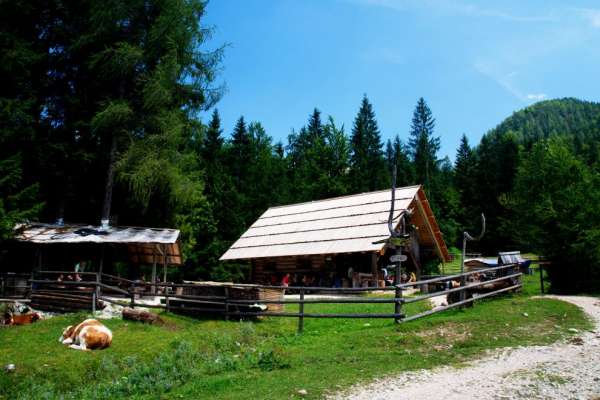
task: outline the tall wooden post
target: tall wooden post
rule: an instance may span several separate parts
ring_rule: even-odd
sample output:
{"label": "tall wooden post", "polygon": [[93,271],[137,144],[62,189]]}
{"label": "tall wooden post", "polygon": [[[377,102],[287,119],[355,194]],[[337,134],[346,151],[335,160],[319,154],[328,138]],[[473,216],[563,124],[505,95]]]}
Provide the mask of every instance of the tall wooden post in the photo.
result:
{"label": "tall wooden post", "polygon": [[460,271],[461,275],[460,282],[460,286],[464,288],[460,291],[460,295],[459,297],[460,301],[464,301],[466,298],[466,293],[464,287],[466,284],[466,280],[464,274],[464,265],[466,254],[467,235],[466,232],[463,235],[463,244],[461,256],[461,266]]}
{"label": "tall wooden post", "polygon": [[299,334],[303,333],[304,325],[304,289],[300,289],[300,296],[299,311],[298,328],[298,332]]}
{"label": "tall wooden post", "polygon": [[225,320],[229,320],[229,289],[226,285],[224,288],[224,306]]}
{"label": "tall wooden post", "polygon": [[[167,254],[167,244],[163,245],[163,283],[166,283],[167,279],[167,265],[168,261]],[[166,292],[166,288],[165,286],[165,290]]]}
{"label": "tall wooden post", "polygon": [[156,289],[155,282],[156,284],[157,266],[157,262],[156,249],[154,245],[153,248],[153,264],[151,280],[152,280],[151,285],[151,294],[155,295],[156,293]]}
{"label": "tall wooden post", "polygon": [[98,272],[96,275],[96,296],[99,297],[101,288],[100,288],[99,284],[101,281],[101,276],[103,272],[103,268],[105,252],[105,244],[101,244],[101,252],[99,265]]}
{"label": "tall wooden post", "polygon": [[400,323],[401,321],[402,301],[401,303],[402,295],[402,289],[401,284],[397,284],[396,286],[395,293],[395,323]]}
{"label": "tall wooden post", "polygon": [[372,251],[371,256],[371,269],[372,273],[375,283],[374,287],[378,287],[379,276],[377,266],[377,253]]}
{"label": "tall wooden post", "polygon": [[544,294],[544,287],[543,270],[543,264],[538,260],[539,271],[540,275],[540,285],[541,293]]}

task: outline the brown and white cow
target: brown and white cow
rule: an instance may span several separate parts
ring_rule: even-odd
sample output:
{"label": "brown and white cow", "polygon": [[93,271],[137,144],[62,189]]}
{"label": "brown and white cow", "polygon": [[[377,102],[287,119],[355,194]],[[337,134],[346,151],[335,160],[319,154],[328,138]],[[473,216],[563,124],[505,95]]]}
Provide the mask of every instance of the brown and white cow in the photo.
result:
{"label": "brown and white cow", "polygon": [[94,319],[87,319],[77,325],[73,326],[69,326],[64,330],[62,335],[58,341],[74,349],[83,350],[103,349],[109,347],[112,342],[112,333],[108,328],[98,321]]}
{"label": "brown and white cow", "polygon": [[34,312],[33,313],[23,314],[20,315],[8,314],[5,320],[5,325],[27,325],[35,322],[41,319],[40,313]]}

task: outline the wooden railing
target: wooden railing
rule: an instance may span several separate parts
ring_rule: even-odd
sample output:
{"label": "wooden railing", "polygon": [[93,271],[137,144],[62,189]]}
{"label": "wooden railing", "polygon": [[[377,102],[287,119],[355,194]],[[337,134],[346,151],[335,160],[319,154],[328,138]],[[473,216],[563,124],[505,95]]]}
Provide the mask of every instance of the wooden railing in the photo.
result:
{"label": "wooden railing", "polygon": [[[461,307],[480,299],[520,289],[522,275],[517,264],[512,264],[429,279],[382,288],[370,287],[350,288],[295,287],[225,284],[218,286],[199,283],[154,283],[134,281],[107,274],[79,273],[80,281],[61,280],[57,281],[56,277],[68,273],[64,271],[45,271],[39,274],[47,279],[30,279],[32,294],[43,292],[54,301],[60,293],[73,297],[73,291],[80,290],[90,295],[91,309],[95,312],[97,300],[132,308],[139,307],[163,309],[167,311],[219,315],[229,319],[234,318],[239,319],[253,317],[289,317],[298,319],[298,332],[304,331],[304,318],[375,318],[392,319],[398,323],[410,321],[457,307]],[[389,304],[395,306],[388,312],[375,313],[371,312],[359,313],[344,312],[332,313],[306,312],[305,305],[313,304]],[[448,296],[455,293],[460,294],[457,300],[446,305],[408,316],[403,311],[403,305],[424,301],[437,296]],[[237,298],[233,293],[240,290],[257,291],[281,291],[281,297],[273,299]],[[152,297],[160,300],[159,304],[142,303],[143,294],[136,293],[136,287],[162,289],[162,295]],[[344,294],[368,294],[375,292],[383,294],[390,293],[391,297],[335,297]],[[427,289],[433,286],[443,289],[431,291],[423,289],[418,296],[406,296],[407,290],[415,287]],[[305,297],[309,293],[326,292],[335,296],[329,298]],[[283,293],[292,290],[298,293],[298,298],[284,298]],[[186,288],[209,293],[200,295],[182,293]],[[283,307],[290,304],[298,304],[298,311],[284,311]],[[261,310],[263,306],[281,306],[282,310]],[[467,282],[469,278],[475,276],[484,277],[481,281]],[[119,282],[120,286],[106,284],[107,279]],[[116,293],[118,296],[106,296],[107,292]]]}
{"label": "wooden railing", "polygon": [[31,288],[29,281],[32,275],[21,273],[0,273],[0,299],[12,300],[16,299],[19,300],[21,299],[26,300]]}

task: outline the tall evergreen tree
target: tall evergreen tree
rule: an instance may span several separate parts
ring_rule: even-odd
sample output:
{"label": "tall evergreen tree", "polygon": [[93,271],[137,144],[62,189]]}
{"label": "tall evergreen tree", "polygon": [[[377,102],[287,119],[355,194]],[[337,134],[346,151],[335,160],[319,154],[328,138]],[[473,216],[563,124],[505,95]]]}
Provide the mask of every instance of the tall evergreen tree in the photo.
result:
{"label": "tall evergreen tree", "polygon": [[323,138],[323,125],[321,119],[321,113],[316,107],[310,117],[307,128],[309,141],[309,146],[314,144]]}
{"label": "tall evergreen tree", "polygon": [[[437,153],[440,148],[440,141],[439,137],[434,137],[435,120],[430,109],[423,98],[419,98],[413,114],[411,126],[409,144],[414,165],[415,171],[415,178],[418,183],[423,184],[431,193],[433,179],[437,168]],[[433,196],[429,193],[430,197]]]}
{"label": "tall evergreen tree", "polygon": [[398,187],[402,186],[406,186],[414,184],[414,169],[410,159],[408,148],[401,140],[397,134],[392,142],[389,138],[386,144],[386,148],[385,157],[388,171],[392,171],[395,164],[396,168],[397,176],[396,182]]}
{"label": "tall evergreen tree", "polygon": [[[209,108],[219,98],[220,90],[214,85],[215,69],[221,57],[221,48],[211,53],[204,50],[209,31],[203,26],[205,4],[202,0],[148,1],[123,1],[110,0],[103,2],[68,2],[58,5],[53,2],[32,2],[15,5],[14,1],[0,4],[3,83],[10,76],[14,85],[0,85],[0,109],[11,105],[1,100],[13,98],[13,105],[20,104],[30,120],[28,131],[20,129],[19,147],[22,151],[23,188],[40,180],[40,195],[46,204],[42,217],[48,221],[63,216],[70,221],[98,223],[101,216],[119,217],[119,224],[179,227],[182,232],[183,251],[186,257],[198,248],[198,231],[212,229],[210,211],[205,197],[198,155],[190,145],[201,129],[196,117],[199,111]],[[15,108],[8,115],[19,116]]]}
{"label": "tall evergreen tree", "polygon": [[351,137],[351,151],[349,177],[350,181],[350,190],[355,193],[381,189],[389,185],[386,178],[387,173],[383,156],[382,145],[380,134],[373,108],[365,94],[361,102],[361,106],[354,121]]}
{"label": "tall evergreen tree", "polygon": [[220,157],[224,140],[222,136],[223,131],[221,125],[221,121],[219,113],[216,108],[211,115],[211,119],[206,130],[206,133],[203,141],[202,152],[203,159],[207,161],[214,161]]}
{"label": "tall evergreen tree", "polygon": [[233,178],[237,188],[240,189],[244,181],[245,170],[252,157],[251,151],[252,141],[251,135],[249,134],[243,115],[237,121],[232,134],[230,151],[229,162]]}
{"label": "tall evergreen tree", "polygon": [[455,158],[454,171],[454,184],[459,196],[461,206],[461,210],[458,216],[458,220],[462,227],[469,230],[474,228],[479,224],[479,220],[478,216],[481,211],[477,203],[478,190],[477,181],[477,162],[475,153],[471,147],[465,134],[462,134],[461,141]]}
{"label": "tall evergreen tree", "polygon": [[305,201],[319,199],[326,197],[332,192],[331,181],[332,155],[328,136],[331,132],[332,127],[328,125],[323,125],[321,118],[321,112],[315,108],[308,121],[308,125],[301,128],[297,133],[293,132],[289,137],[288,153],[291,181],[291,196],[296,201]]}

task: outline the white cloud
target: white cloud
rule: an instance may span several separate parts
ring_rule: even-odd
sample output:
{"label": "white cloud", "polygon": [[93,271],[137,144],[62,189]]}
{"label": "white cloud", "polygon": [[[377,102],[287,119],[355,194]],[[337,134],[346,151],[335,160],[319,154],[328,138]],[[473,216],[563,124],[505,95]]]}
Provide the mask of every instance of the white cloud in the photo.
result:
{"label": "white cloud", "polygon": [[518,74],[516,71],[504,72],[498,65],[494,64],[485,63],[481,61],[477,61],[473,66],[476,71],[489,78],[495,82],[509,93],[522,102],[527,103],[534,101],[540,101],[546,99],[548,96],[544,93],[529,93],[527,94],[521,89],[517,83]]}
{"label": "white cloud", "polygon": [[538,93],[536,94],[527,94],[526,97],[529,100],[536,101],[540,101],[546,99],[548,96],[544,93]]}

